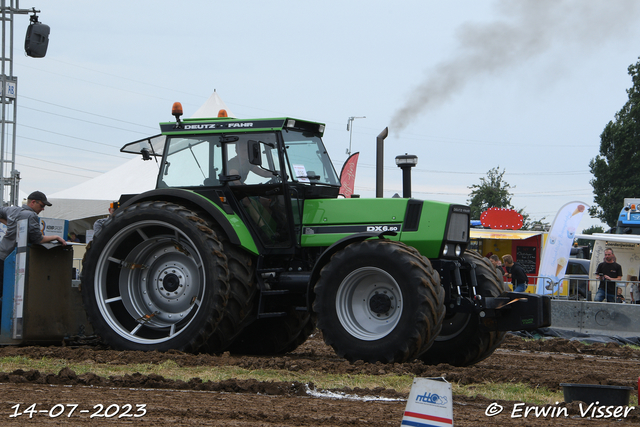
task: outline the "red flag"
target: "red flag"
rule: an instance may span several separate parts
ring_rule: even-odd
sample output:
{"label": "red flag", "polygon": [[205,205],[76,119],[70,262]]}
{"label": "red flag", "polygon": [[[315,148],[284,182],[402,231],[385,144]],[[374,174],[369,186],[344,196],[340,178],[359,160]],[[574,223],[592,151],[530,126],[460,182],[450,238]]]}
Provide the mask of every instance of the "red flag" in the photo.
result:
{"label": "red flag", "polygon": [[347,198],[351,198],[354,191],[356,170],[359,152],[355,152],[345,162],[341,171],[340,178],[341,186],[340,190],[340,194]]}

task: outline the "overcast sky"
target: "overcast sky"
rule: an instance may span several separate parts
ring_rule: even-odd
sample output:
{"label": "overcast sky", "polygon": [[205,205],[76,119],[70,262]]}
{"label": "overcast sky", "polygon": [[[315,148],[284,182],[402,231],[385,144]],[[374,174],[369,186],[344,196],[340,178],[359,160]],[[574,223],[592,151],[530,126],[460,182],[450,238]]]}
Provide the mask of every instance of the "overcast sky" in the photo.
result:
{"label": "overcast sky", "polygon": [[[290,116],[323,122],[327,125],[324,139],[338,173],[346,158],[350,135],[346,128],[349,116],[367,116],[353,122],[352,151],[361,153],[356,179],[356,192],[367,198],[375,196],[375,137],[387,126],[390,131],[385,143],[384,197],[402,192],[402,176],[394,161],[396,154],[417,154],[419,162],[413,173],[413,197],[467,204],[471,185],[479,183],[491,168],[500,167],[514,194],[512,203],[535,218],[551,221],[560,207],[569,201],[593,202],[588,162],[598,154],[600,132],[627,100],[626,89],[632,85],[626,69],[640,57],[640,3],[632,0],[408,1],[236,1],[232,2],[147,0],[98,2],[23,0],[19,7],[40,9],[39,20],[52,28],[46,58],[34,59],[23,54],[23,39],[29,20],[25,14],[15,17],[14,75],[18,77],[17,166],[22,178],[20,189],[27,193],[37,189],[51,194],[79,184],[131,159],[118,151],[123,144],[159,132],[158,122],[172,120],[171,104],[181,100],[188,118],[216,90],[236,116],[243,118]],[[584,216],[582,228],[600,223]]]}

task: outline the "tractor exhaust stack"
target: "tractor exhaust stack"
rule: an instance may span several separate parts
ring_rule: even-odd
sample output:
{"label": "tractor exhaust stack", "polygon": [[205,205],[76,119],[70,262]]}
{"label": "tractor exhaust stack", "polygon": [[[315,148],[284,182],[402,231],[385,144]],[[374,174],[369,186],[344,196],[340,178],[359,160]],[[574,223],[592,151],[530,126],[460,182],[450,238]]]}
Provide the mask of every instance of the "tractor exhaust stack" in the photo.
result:
{"label": "tractor exhaust stack", "polygon": [[383,198],[383,180],[384,158],[384,140],[388,135],[388,126],[376,137],[377,146],[376,165],[376,198]]}

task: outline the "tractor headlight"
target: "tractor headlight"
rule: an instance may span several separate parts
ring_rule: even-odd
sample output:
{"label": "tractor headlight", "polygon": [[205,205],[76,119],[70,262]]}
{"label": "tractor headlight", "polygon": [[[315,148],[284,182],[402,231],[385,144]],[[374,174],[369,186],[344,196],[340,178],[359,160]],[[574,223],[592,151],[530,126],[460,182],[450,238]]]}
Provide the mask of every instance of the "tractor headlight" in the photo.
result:
{"label": "tractor headlight", "polygon": [[449,245],[445,244],[442,252],[443,256],[447,256],[448,252],[448,246]]}
{"label": "tractor headlight", "polygon": [[456,245],[455,250],[455,254],[458,258],[461,255],[462,251],[462,249],[460,245]]}

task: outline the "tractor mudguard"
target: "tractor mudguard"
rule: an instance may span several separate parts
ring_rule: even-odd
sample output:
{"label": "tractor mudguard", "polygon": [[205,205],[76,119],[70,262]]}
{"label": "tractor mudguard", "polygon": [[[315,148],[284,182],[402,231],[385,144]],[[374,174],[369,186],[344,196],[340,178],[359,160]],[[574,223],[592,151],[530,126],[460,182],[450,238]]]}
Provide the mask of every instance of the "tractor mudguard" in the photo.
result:
{"label": "tractor mudguard", "polygon": [[374,237],[383,238],[387,235],[394,236],[398,234],[394,231],[385,231],[381,233],[373,232],[366,232],[353,234],[339,240],[325,250],[317,260],[311,273],[310,279],[307,285],[307,308],[311,312],[313,300],[312,296],[315,283],[318,279],[321,269],[329,260],[334,253],[342,249],[352,243],[362,241]]}
{"label": "tractor mudguard", "polygon": [[211,216],[216,223],[222,228],[230,242],[235,245],[239,245],[257,255],[258,251],[254,241],[248,230],[241,220],[235,221],[236,226],[233,225],[229,217],[236,217],[235,213],[230,215],[225,213],[214,203],[205,197],[195,192],[188,190],[173,188],[160,189],[152,190],[130,197],[126,195],[120,198],[125,200],[119,207],[125,207],[142,201],[155,200],[161,200],[188,206],[196,206],[204,211]]}

